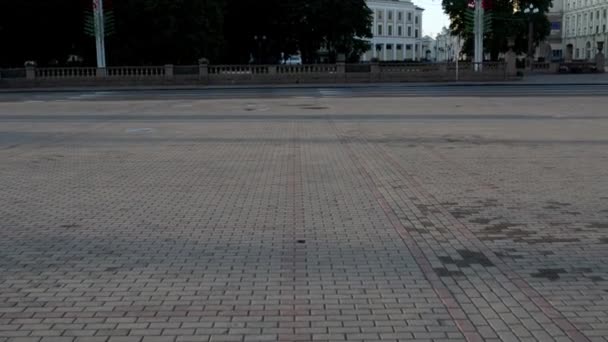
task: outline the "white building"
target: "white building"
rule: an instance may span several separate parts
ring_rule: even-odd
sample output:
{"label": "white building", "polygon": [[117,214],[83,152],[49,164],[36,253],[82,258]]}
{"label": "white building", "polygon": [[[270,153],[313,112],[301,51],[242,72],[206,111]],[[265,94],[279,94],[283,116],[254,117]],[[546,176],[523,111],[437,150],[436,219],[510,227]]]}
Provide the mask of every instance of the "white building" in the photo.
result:
{"label": "white building", "polygon": [[436,59],[436,42],[432,37],[428,36],[424,36],[421,40],[422,54],[422,60],[428,62],[437,60]]}
{"label": "white building", "polygon": [[547,14],[547,17],[551,26],[551,30],[549,36],[544,41],[540,43],[536,49],[535,55],[538,59],[542,59],[546,61],[560,61],[564,59],[563,30],[564,5],[563,7],[564,0],[554,0],[552,6]]}
{"label": "white building", "polygon": [[424,9],[418,7],[409,0],[367,0],[367,5],[373,12],[374,19],[372,31],[374,36],[370,41],[371,45],[371,49],[360,58],[364,61],[368,61],[372,59],[400,61],[407,60],[420,60],[425,58],[425,53],[422,46],[422,16]]}
{"label": "white building", "polygon": [[564,48],[565,46],[564,56],[566,60],[593,60],[597,52],[598,42],[604,42],[604,46],[608,40],[608,0],[558,0],[562,1],[563,11],[563,25],[562,34]]}
{"label": "white building", "polygon": [[444,27],[441,33],[438,34],[435,40],[435,61],[440,62],[450,61],[454,61],[457,59],[460,49],[460,39],[456,36],[452,35],[448,29]]}

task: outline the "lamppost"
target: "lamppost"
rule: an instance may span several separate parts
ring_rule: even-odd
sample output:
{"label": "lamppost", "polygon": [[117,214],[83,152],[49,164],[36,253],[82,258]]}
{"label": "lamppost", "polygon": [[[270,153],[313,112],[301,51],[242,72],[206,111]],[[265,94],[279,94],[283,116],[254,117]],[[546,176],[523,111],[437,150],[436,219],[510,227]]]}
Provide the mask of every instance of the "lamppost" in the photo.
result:
{"label": "lamppost", "polygon": [[253,37],[258,49],[258,64],[263,64],[262,57],[262,45],[266,42],[267,38],[265,34],[261,36],[256,35]]}
{"label": "lamppost", "polygon": [[531,5],[523,10],[523,13],[527,15],[529,23],[528,42],[528,50],[527,67],[531,70],[534,57],[534,21],[533,23],[534,16],[540,12],[539,8],[535,7],[532,3]]}

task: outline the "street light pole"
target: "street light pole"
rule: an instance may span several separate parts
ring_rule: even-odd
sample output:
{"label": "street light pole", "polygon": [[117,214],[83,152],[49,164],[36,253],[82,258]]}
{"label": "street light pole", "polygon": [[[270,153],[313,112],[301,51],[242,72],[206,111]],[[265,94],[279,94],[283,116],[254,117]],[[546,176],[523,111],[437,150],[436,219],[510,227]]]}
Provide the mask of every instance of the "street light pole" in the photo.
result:
{"label": "street light pole", "polygon": [[534,45],[533,41],[534,33],[534,25],[532,21],[533,20],[529,20],[528,41],[528,67],[531,69],[534,57]]}
{"label": "street light pole", "polygon": [[484,39],[484,15],[483,4],[482,0],[476,0],[475,3],[475,49],[474,53],[475,71],[482,71],[482,67],[484,51],[484,45],[483,47]]}
{"label": "street light pole", "polygon": [[538,14],[540,10],[531,4],[523,11],[528,17],[529,22],[528,43],[528,47],[527,66],[529,70],[531,70],[534,57],[534,24],[533,19],[535,14]]}
{"label": "street light pole", "polygon": [[104,15],[103,0],[93,0],[94,19],[95,27],[96,50],[97,54],[97,68],[106,68],[105,43],[105,28],[104,26],[105,22]]}

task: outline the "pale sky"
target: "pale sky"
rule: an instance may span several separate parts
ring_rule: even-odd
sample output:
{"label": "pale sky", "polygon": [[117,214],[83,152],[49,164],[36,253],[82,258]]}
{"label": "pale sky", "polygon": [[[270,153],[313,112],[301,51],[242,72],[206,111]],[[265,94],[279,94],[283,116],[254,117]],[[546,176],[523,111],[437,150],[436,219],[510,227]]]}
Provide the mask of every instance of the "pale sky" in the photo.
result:
{"label": "pale sky", "polygon": [[442,1],[440,0],[412,0],[413,3],[418,6],[425,9],[423,16],[423,36],[430,35],[433,39],[441,31],[444,26],[448,27],[450,22],[448,17],[444,14],[443,9],[441,5]]}

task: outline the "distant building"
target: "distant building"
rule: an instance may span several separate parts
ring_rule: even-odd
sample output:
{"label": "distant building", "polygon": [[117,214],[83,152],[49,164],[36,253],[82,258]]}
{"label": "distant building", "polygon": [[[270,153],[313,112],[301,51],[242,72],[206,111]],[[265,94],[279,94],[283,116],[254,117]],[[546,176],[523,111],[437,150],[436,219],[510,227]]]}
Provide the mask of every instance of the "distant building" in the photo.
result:
{"label": "distant building", "polygon": [[401,61],[406,60],[420,60],[424,59],[425,55],[422,38],[422,16],[424,9],[416,6],[409,0],[367,0],[368,7],[373,11],[373,37],[370,41],[371,47],[361,58],[364,62],[372,59]]}
{"label": "distant building", "polygon": [[423,54],[421,59],[424,61],[435,61],[436,59],[436,40],[429,36],[424,36],[421,40],[422,54]]}
{"label": "distant building", "polygon": [[435,43],[435,61],[441,62],[450,61],[455,61],[458,57],[459,47],[458,45],[460,41],[458,37],[451,34],[451,33],[448,29],[444,27],[441,33],[436,36]]}
{"label": "distant building", "polygon": [[547,17],[551,26],[551,30],[549,35],[542,43],[541,41],[536,49],[535,55],[537,59],[549,62],[552,61],[560,61],[564,59],[563,30],[564,24],[563,26],[564,9],[563,4],[564,0],[554,0],[552,6],[547,14]]}
{"label": "distant building", "polygon": [[563,20],[562,37],[565,50],[564,53],[565,60],[593,60],[597,52],[597,42],[604,42],[604,46],[608,40],[608,1],[604,0],[558,0],[553,3],[561,3],[563,10]]}

